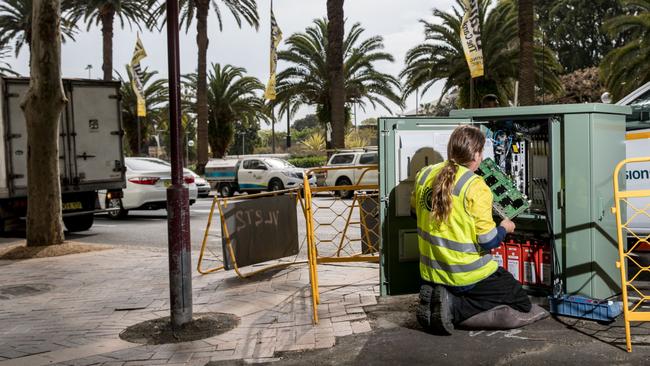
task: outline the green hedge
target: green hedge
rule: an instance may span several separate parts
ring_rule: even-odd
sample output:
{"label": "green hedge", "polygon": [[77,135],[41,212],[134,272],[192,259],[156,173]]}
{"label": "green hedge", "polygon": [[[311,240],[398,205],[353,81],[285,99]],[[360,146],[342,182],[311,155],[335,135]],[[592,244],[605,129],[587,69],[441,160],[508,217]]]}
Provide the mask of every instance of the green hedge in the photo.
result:
{"label": "green hedge", "polygon": [[325,165],[327,161],[327,156],[309,156],[307,157],[296,157],[288,159],[289,162],[297,167],[306,168],[317,167]]}

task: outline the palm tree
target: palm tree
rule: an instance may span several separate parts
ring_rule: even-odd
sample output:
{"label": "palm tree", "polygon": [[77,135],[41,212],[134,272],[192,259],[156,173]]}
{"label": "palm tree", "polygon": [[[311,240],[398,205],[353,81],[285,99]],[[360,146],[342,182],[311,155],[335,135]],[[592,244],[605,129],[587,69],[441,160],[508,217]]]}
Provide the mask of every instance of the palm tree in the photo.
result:
{"label": "palm tree", "polygon": [[[444,80],[441,99],[454,87],[459,88],[458,107],[469,107],[469,92],[470,74],[460,40],[460,26],[462,19],[462,3],[458,1],[458,6],[448,13],[435,9],[432,14],[441,22],[429,22],[421,20],[425,28],[425,38],[427,42],[417,46],[408,51],[405,62],[406,66],[401,75],[404,79],[404,95],[406,96],[420,90],[422,95],[433,86],[436,81]],[[485,94],[496,94],[502,105],[507,105],[507,101],[514,98],[514,85],[518,75],[519,46],[516,5],[512,0],[500,2],[488,12],[491,0],[479,0],[479,17],[483,50],[485,76],[475,79],[475,88],[478,101]],[[549,48],[544,48],[540,45],[535,46],[535,78],[537,87],[542,89],[544,93],[557,93],[562,89],[558,76],[562,68]]]}
{"label": "palm tree", "polygon": [[625,34],[630,36],[630,41],[621,47],[613,50],[605,56],[601,64],[601,75],[608,90],[618,99],[633,91],[650,80],[650,43],[650,0],[623,0],[623,3],[629,11],[629,15],[623,15],[607,21],[604,26],[613,36]]}
{"label": "palm tree", "polygon": [[10,65],[6,62],[1,60],[7,57],[10,52],[10,50],[5,43],[0,43],[0,76],[5,75],[17,76],[18,74],[12,70]]}
{"label": "palm tree", "polygon": [[343,8],[344,0],[327,0],[327,16],[328,20],[327,37],[328,41],[327,46],[326,60],[328,75],[329,94],[331,115],[330,119],[332,126],[332,147],[337,148],[344,148],[345,140],[345,128],[346,124],[345,111],[345,103],[346,97],[345,92],[344,47],[343,43],[344,39],[344,10]]}
{"label": "palm tree", "polygon": [[[244,127],[259,123],[259,120],[267,120],[263,98],[258,97],[257,92],[264,90],[264,86],[256,77],[246,76],[246,69],[229,65],[222,66],[218,63],[213,65],[208,77],[209,135],[209,141],[213,156],[219,158],[224,156],[233,140],[235,122]],[[197,93],[197,85],[198,74],[194,73],[184,77],[187,87]]]}
{"label": "palm tree", "polygon": [[[141,145],[144,145],[151,133],[155,133],[155,126],[164,126],[168,117],[168,88],[166,79],[153,79],[158,74],[155,71],[149,72],[145,69],[143,72],[144,76],[142,80],[147,113],[146,117],[141,117],[140,126]],[[126,133],[126,140],[132,154],[137,155],[138,150],[137,111],[137,98],[132,88],[132,83],[133,75],[127,66],[127,74],[128,80],[123,80],[121,89],[122,103],[122,121],[124,129]]]}
{"label": "palm tree", "polygon": [[519,81],[519,101],[520,105],[533,105],[535,102],[535,73],[534,50],[534,9],[533,0],[518,0],[518,23],[519,45],[520,54],[519,57],[519,73],[518,77]]}
{"label": "palm tree", "polygon": [[63,0],[63,3],[67,9],[70,9],[69,13],[75,23],[82,19],[87,23],[87,31],[93,25],[97,25],[101,24],[102,38],[103,62],[102,67],[104,80],[112,80],[113,70],[113,41],[114,21],[117,16],[120,26],[123,29],[126,22],[131,28],[134,24],[141,30],[140,24],[144,24],[148,22],[151,16],[149,10],[149,0]]}
{"label": "palm tree", "polygon": [[[327,62],[328,38],[328,22],[324,19],[314,21],[314,25],[307,28],[305,33],[295,33],[287,39],[288,49],[279,52],[277,57],[290,65],[278,74],[278,94],[275,104],[282,104],[292,103],[292,112],[302,105],[316,106],[319,122],[323,125],[329,121],[333,121]],[[355,102],[364,112],[368,105],[374,107],[380,106],[390,112],[387,100],[401,107],[403,102],[397,92],[400,86],[397,77],[376,71],[375,64],[382,61],[394,62],[392,55],[381,51],[383,47],[383,37],[376,36],[361,40],[364,30],[358,22],[350,29],[343,42],[345,102],[349,105],[344,109],[346,125],[349,121],[350,105]]]}
{"label": "palm tree", "polygon": [[[0,43],[7,43],[13,40],[15,55],[17,56],[24,45],[30,47],[32,35],[32,0],[3,0],[0,4]],[[65,12],[66,7],[62,5],[61,29],[62,37],[62,41],[69,39],[74,40],[74,36],[76,28],[70,18],[69,13]]]}
{"label": "palm tree", "polygon": [[[217,16],[219,31],[223,29],[221,9],[219,3],[223,4],[231,13],[239,27],[245,22],[258,29],[259,25],[259,17],[257,11],[257,5],[255,0],[180,0],[179,4],[181,11],[180,23],[185,25],[186,33],[196,17],[198,56],[198,62],[196,83],[197,93],[196,97],[197,101],[196,107],[197,121],[197,144],[198,156],[197,171],[202,175],[204,167],[208,160],[208,109],[207,72],[208,26],[207,19],[211,3]],[[160,2],[152,19],[155,21],[165,13],[165,1],[159,0],[150,0],[154,3]]]}

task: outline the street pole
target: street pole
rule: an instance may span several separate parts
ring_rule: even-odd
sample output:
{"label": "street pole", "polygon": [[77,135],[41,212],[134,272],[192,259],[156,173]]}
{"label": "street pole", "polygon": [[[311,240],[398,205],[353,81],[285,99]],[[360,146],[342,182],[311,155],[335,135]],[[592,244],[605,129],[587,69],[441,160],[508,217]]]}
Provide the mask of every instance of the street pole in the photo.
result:
{"label": "street pole", "polygon": [[[140,121],[140,116],[139,116],[137,111],[136,111],[136,115],[137,115],[136,119],[137,137],[137,152],[136,156],[140,157],[142,153],[141,144],[141,140]],[[137,110],[137,106],[136,109]]]}
{"label": "street pole", "polygon": [[191,260],[189,207],[189,193],[187,188],[183,186],[183,174],[181,140],[180,87],[178,0],[166,0],[167,20],[169,100],[172,178],[172,184],[167,190],[168,214],[168,238],[171,324],[173,329],[179,329],[192,321],[192,303]]}
{"label": "street pole", "polygon": [[245,145],[245,133],[242,133],[242,155],[245,155],[246,154]]}
{"label": "street pole", "polygon": [[288,151],[288,150],[291,146],[291,138],[290,123],[290,119],[289,104],[287,104],[287,109],[286,113],[287,119],[287,139],[286,137],[287,153]]}
{"label": "street pole", "polygon": [[272,153],[275,154],[276,152],[275,133],[274,125],[275,123],[275,117],[274,110],[272,107],[271,111],[272,123]]}

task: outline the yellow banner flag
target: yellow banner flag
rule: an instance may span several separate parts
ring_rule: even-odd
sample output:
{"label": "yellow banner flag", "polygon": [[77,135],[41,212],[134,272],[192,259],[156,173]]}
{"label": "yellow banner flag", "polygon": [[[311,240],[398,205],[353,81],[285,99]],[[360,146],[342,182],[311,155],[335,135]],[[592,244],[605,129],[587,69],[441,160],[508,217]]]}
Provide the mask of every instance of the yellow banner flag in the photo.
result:
{"label": "yellow banner flag", "polygon": [[276,100],[276,80],[277,58],[277,49],[282,39],[282,33],[278,25],[274,16],[272,5],[271,6],[271,33],[270,56],[270,77],[264,95],[265,99],[270,100]]}
{"label": "yellow banner flag", "polygon": [[470,70],[471,77],[474,78],[479,77],[484,75],[484,68],[480,29],[480,21],[478,4],[478,0],[463,0],[463,5],[465,9],[465,13],[461,25],[461,40],[466,60]]}
{"label": "yellow banner flag", "polygon": [[133,55],[129,66],[132,76],[131,85],[137,99],[137,117],[146,117],[146,106],[143,86],[144,74],[140,66],[140,61],[147,56],[147,54],[138,35]]}

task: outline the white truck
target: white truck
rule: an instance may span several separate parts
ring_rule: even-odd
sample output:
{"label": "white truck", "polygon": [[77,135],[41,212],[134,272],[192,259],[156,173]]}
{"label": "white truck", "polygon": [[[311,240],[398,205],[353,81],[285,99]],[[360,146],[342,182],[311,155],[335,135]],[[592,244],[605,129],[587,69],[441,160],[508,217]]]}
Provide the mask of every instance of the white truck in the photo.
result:
{"label": "white truck", "polygon": [[[125,182],[125,172],[122,145],[123,131],[121,127],[120,83],[89,80],[64,80],[63,84],[68,102],[60,118],[59,163],[62,199],[63,220],[67,230],[71,232],[88,230],[94,222],[94,213],[99,212],[97,190],[105,190],[113,197],[121,197]],[[0,83],[0,125],[4,134],[0,151],[0,230],[4,230],[4,224],[7,219],[25,217],[27,204],[27,135],[25,117],[20,105],[29,87],[29,78],[1,78]]]}
{"label": "white truck", "polygon": [[[319,180],[326,186],[331,187],[331,186],[364,185],[375,185],[379,182],[377,169],[366,169],[353,168],[357,166],[378,165],[378,151],[374,148],[367,148],[357,151],[346,151],[333,154],[324,168],[336,168],[351,167],[348,169],[340,169],[330,170],[319,173],[321,176]],[[351,191],[336,191],[343,198],[351,198],[355,192]]]}
{"label": "white truck", "polygon": [[[258,193],[264,191],[275,191],[302,186],[304,170],[296,167],[285,160],[277,158],[261,157],[249,157],[240,159],[211,159],[205,167],[205,177],[222,197],[230,197],[237,192],[246,193]],[[316,179],[313,175],[308,177],[310,185],[315,185]]]}
{"label": "white truck", "polygon": [[[627,117],[626,150],[626,158],[643,157],[650,157],[650,81],[616,103],[622,105],[632,106],[633,114]],[[650,162],[645,163],[629,164],[626,168],[626,189],[633,190],[650,189]],[[650,217],[642,214],[636,214],[632,208],[628,206],[628,218],[632,218],[630,223],[630,227],[635,233],[647,235],[650,234]],[[650,213],[650,198],[639,198],[631,200],[631,204],[640,209],[644,209]],[[648,245],[646,249],[650,249]]]}

